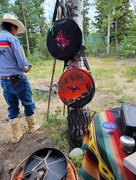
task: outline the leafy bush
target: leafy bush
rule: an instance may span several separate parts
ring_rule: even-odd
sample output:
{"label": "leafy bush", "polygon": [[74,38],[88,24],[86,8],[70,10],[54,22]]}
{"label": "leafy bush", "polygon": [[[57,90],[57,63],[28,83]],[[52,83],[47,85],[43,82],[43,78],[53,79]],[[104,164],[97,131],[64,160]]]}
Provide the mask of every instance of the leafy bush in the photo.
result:
{"label": "leafy bush", "polygon": [[35,62],[44,60],[44,59],[38,51],[35,51],[35,52],[29,55],[28,57],[28,61],[31,62]]}
{"label": "leafy bush", "polygon": [[77,157],[71,157],[70,159],[74,165],[78,174],[79,174],[82,164],[83,160],[83,155],[81,155]]}
{"label": "leafy bush", "polygon": [[103,40],[100,36],[99,33],[91,33],[90,36],[89,36],[85,38],[86,54],[88,56],[92,54],[95,56],[105,57],[106,55],[106,47],[105,40],[107,39]]}
{"label": "leafy bush", "polygon": [[31,61],[35,61],[33,62],[38,61],[45,60],[53,58],[52,57],[49,52],[46,45],[46,38],[44,37],[39,37],[36,41],[36,45],[34,50],[32,54],[30,55],[29,55],[28,59]]}
{"label": "leafy bush", "polygon": [[134,58],[136,55],[136,43],[133,39],[132,37],[127,37],[125,36],[120,45],[120,55],[128,58]]}

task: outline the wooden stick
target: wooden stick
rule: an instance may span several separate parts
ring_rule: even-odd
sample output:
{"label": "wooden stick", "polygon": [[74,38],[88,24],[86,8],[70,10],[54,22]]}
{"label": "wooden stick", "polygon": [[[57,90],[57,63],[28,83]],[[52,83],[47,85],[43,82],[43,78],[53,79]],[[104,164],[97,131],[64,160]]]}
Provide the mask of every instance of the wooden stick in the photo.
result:
{"label": "wooden stick", "polygon": [[[32,173],[33,171],[41,169],[42,167],[39,168],[37,168],[41,163],[42,165],[42,162],[47,160],[48,156],[51,154],[52,150],[49,150],[46,156],[44,157],[46,158],[41,158],[37,156],[35,155],[33,155],[37,157],[35,158],[38,158],[42,160],[35,166],[33,168],[30,172],[26,172],[25,175],[28,175]],[[46,165],[42,166],[47,168],[47,169],[49,168],[45,166],[47,165],[45,164]]]}
{"label": "wooden stick", "polygon": [[50,154],[51,154],[52,150],[49,150],[45,158],[42,159],[32,170],[32,171],[36,169],[45,159],[47,159]]}
{"label": "wooden stick", "polygon": [[56,59],[55,57],[54,61],[52,73],[51,83],[50,84],[50,88],[48,100],[47,114],[47,120],[48,122],[49,111],[50,107],[50,103],[51,95],[52,87],[54,75],[56,63]]}
{"label": "wooden stick", "polygon": [[[40,159],[41,160],[30,172],[26,172],[25,175],[26,176],[31,174],[36,170],[43,169],[41,168],[46,168],[47,172],[45,174],[43,179],[45,179],[45,177],[46,177],[48,172],[50,172],[54,174],[56,176],[60,178],[61,178],[63,177],[59,174],[50,170],[49,167],[49,165],[61,162],[65,160],[65,158],[64,157],[57,160],[48,164],[47,163],[46,161],[51,152],[51,149],[47,154],[45,158],[42,159],[42,158],[35,155],[32,156],[36,159]],[[45,165],[41,167],[37,168],[44,160]]]}
{"label": "wooden stick", "polygon": [[40,160],[42,160],[44,159],[38,156],[34,155],[33,154],[32,158]]}
{"label": "wooden stick", "polygon": [[63,117],[65,114],[65,103],[63,106]]}
{"label": "wooden stick", "polygon": [[55,163],[61,162],[65,160],[65,158],[61,158],[57,160],[46,165],[56,164]]}
{"label": "wooden stick", "polygon": [[46,171],[45,176],[44,174],[43,180],[45,180],[46,175],[47,177],[48,171]]}
{"label": "wooden stick", "polygon": [[37,168],[35,168],[35,169],[25,173],[25,176],[27,176],[31,174],[35,171],[37,171],[41,169],[46,167],[45,164],[44,166]]}

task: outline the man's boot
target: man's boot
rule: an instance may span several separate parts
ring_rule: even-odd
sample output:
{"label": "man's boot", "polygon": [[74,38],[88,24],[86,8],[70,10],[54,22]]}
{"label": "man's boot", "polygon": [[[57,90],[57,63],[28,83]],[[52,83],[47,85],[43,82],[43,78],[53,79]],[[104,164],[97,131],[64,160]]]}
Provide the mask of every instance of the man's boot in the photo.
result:
{"label": "man's boot", "polygon": [[31,116],[26,116],[26,120],[28,125],[29,132],[31,132],[31,133],[39,129],[40,127],[40,125],[36,123],[35,119],[36,115],[34,114]]}
{"label": "man's boot", "polygon": [[9,123],[11,127],[12,137],[12,141],[13,143],[17,143],[21,138],[23,135],[23,134],[20,129],[19,125],[19,121],[18,118],[13,118],[15,119],[11,119],[10,118]]}

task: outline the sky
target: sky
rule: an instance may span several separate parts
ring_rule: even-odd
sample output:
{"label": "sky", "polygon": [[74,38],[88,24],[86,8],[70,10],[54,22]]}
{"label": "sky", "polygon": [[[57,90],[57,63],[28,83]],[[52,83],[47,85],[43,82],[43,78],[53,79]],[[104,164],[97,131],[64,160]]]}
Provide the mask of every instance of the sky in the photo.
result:
{"label": "sky", "polygon": [[[45,11],[48,12],[48,15],[51,19],[52,17],[52,15],[56,1],[57,0],[45,0],[44,5],[45,7]],[[90,7],[89,15],[88,15],[92,21],[93,19],[94,21],[95,11],[95,7],[93,6]],[[91,4],[95,2],[95,0],[89,0],[89,4],[90,2]],[[14,3],[16,1],[14,0],[10,0],[11,3]]]}
{"label": "sky", "polygon": [[[45,8],[45,11],[48,12],[48,15],[51,19],[52,17],[52,15],[56,1],[57,0],[45,0],[44,4]],[[90,19],[90,20],[94,21],[94,16],[96,15],[95,10],[96,12],[95,6],[91,5],[93,6],[90,6],[90,8],[88,16]],[[89,3],[92,4],[96,1],[94,0],[89,0]],[[134,8],[134,3],[136,0],[132,0],[132,5]],[[11,0],[9,1],[13,2],[16,0]],[[136,2],[135,5],[136,7]]]}
{"label": "sky", "polygon": [[[45,8],[46,12],[49,12],[50,17],[52,14],[52,12],[54,8],[56,0],[45,0]],[[89,13],[89,17],[93,20],[95,15],[95,8],[96,7],[92,6],[91,5]],[[91,4],[96,0],[89,0],[89,4],[90,2]]]}
{"label": "sky", "polygon": [[[51,15],[55,5],[56,0],[45,0],[45,8],[47,13],[48,11],[50,15]],[[95,6],[91,5],[93,6],[90,6],[89,15],[88,15],[92,21],[93,19],[94,21],[94,16],[96,15],[95,10],[96,12]],[[131,6],[133,10],[134,8],[134,4],[136,7],[136,0],[131,0]],[[92,4],[96,1],[94,0],[89,0],[89,3]]]}

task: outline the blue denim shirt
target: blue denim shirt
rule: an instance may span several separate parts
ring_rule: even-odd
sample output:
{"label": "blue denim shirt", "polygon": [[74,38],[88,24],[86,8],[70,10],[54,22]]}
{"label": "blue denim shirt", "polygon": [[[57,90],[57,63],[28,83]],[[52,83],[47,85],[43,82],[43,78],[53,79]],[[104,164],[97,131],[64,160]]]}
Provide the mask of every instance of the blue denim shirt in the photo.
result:
{"label": "blue denim shirt", "polygon": [[0,33],[0,76],[4,76],[19,75],[23,73],[29,66],[27,61],[24,55],[23,48],[17,37],[14,36],[9,32],[5,30],[2,30]]}

